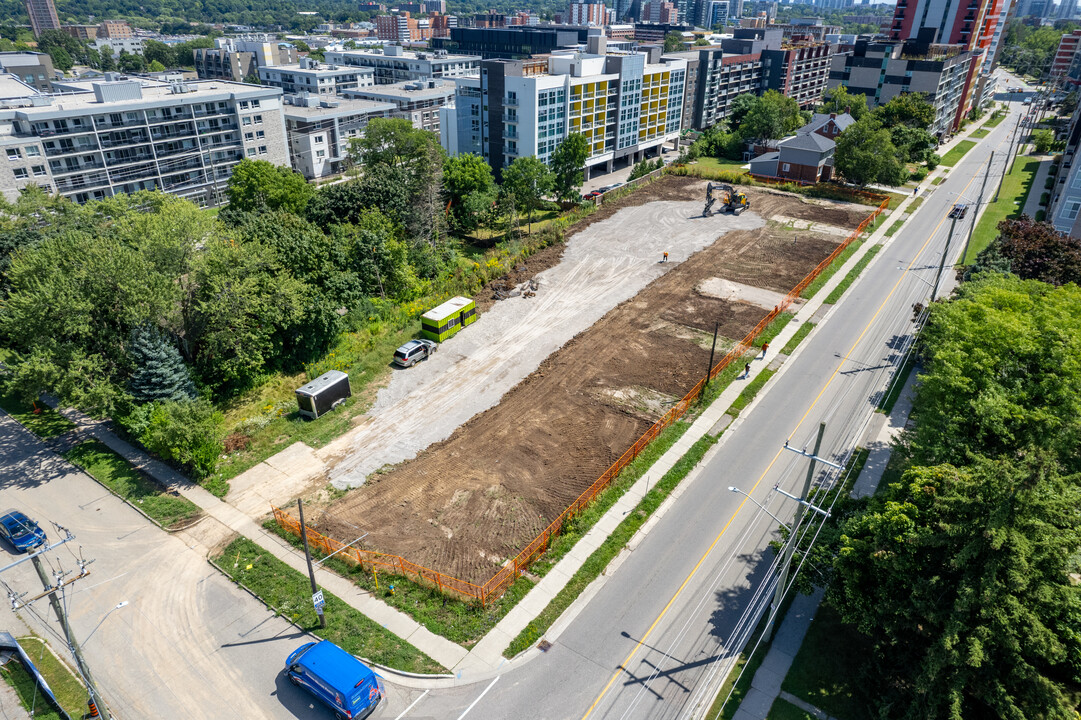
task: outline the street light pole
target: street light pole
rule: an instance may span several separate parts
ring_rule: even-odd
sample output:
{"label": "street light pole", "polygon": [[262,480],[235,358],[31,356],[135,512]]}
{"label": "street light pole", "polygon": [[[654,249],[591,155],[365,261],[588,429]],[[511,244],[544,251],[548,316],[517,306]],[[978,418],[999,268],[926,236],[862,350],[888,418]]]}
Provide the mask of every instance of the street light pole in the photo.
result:
{"label": "street light pole", "polygon": [[936,300],[937,294],[944,268],[950,245],[956,224],[957,218],[956,217],[951,220],[950,230],[945,247],[943,251],[938,270],[933,287],[932,286],[931,300],[932,304]]}
{"label": "street light pole", "polygon": [[[771,639],[777,614],[778,614],[784,595],[790,567],[797,542],[797,532],[804,513],[804,505],[802,501],[797,506],[796,514],[793,521],[779,570],[780,574],[775,592],[768,623],[763,635],[763,640],[767,642]],[[817,460],[826,426],[826,422],[821,422],[815,444],[808,468],[801,497],[805,500],[810,496]]]}
{"label": "street light pole", "polygon": [[[311,555],[309,547],[306,527],[304,519],[302,500],[298,498],[298,509],[302,538],[313,597],[313,603],[318,591],[319,593],[315,578]],[[326,628],[326,622],[323,609],[320,605],[315,604],[315,608],[319,619],[320,628]]]}
{"label": "street light pole", "polygon": [[972,237],[986,187],[987,180],[991,173],[994,159],[994,151],[992,151],[990,156],[977,203],[975,209],[969,232],[966,238],[964,249],[961,255],[961,265],[965,264],[970,243]]}

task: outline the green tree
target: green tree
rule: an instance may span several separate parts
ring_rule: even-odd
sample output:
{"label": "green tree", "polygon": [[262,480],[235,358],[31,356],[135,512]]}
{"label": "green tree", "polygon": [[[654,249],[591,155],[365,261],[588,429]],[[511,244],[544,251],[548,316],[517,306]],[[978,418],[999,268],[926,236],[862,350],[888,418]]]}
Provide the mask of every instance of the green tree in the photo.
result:
{"label": "green tree", "polygon": [[891,185],[900,185],[907,177],[907,171],[898,158],[898,152],[891,139],[890,132],[880,126],[877,120],[872,116],[868,116],[850,126],[837,138],[834,160],[835,170],[846,180],[861,187],[873,183],[883,183]]}
{"label": "green tree", "polygon": [[256,242],[238,243],[229,238],[214,238],[207,243],[203,252],[196,258],[185,305],[185,326],[194,366],[202,383],[219,393],[228,394],[247,389],[264,373],[280,368],[285,354],[284,343],[304,317],[304,311],[309,299],[306,288],[282,267],[272,250]]}
{"label": "green tree", "polygon": [[167,68],[176,66],[176,56],[172,47],[161,42],[153,40],[147,40],[144,44],[143,55],[148,63],[157,62]]}
{"label": "green tree", "polygon": [[117,60],[119,69],[123,72],[131,74],[144,72],[146,69],[146,62],[142,55],[138,54],[130,54],[121,49]]}
{"label": "green tree", "polygon": [[959,469],[949,465],[913,468],[842,527],[830,596],[845,621],[853,624],[873,641],[872,663],[866,679],[879,719],[1053,718],[1071,720],[1077,716],[1063,686],[1081,680],[1081,593],[1070,584],[1069,573],[1077,571],[1077,552],[1081,544],[1081,477],[1062,477],[1048,459],[1037,454],[1022,460],[978,460],[972,467]]}
{"label": "green tree", "polygon": [[1055,140],[1055,134],[1053,130],[1044,128],[1035,130],[1032,134],[1034,145],[1034,149],[1037,154],[1045,154],[1049,152]]}
{"label": "green tree", "polygon": [[204,399],[186,400],[156,402],[150,411],[146,428],[139,439],[147,449],[190,473],[195,480],[202,480],[213,474],[224,448],[222,439],[224,422],[223,415]]}
{"label": "green tree", "polygon": [[909,93],[905,92],[896,96],[886,103],[876,108],[873,114],[880,119],[883,126],[889,128],[901,125],[924,129],[930,126],[934,122],[935,112],[933,105],[928,101],[923,93]]}
{"label": "green tree", "polygon": [[741,136],[750,139],[779,139],[801,127],[804,120],[797,101],[774,90],[769,90],[759,98],[747,113],[738,129]]}
{"label": "green tree", "polygon": [[382,167],[376,172],[366,173],[357,179],[318,188],[307,205],[306,211],[309,219],[325,230],[335,223],[355,223],[362,213],[372,208],[376,209],[395,222],[403,226],[407,225],[410,215],[414,211],[410,172],[399,168]]}
{"label": "green tree", "polygon": [[63,47],[56,47],[49,54],[55,68],[64,72],[70,71],[74,67],[74,62],[70,54]]}
{"label": "green tree", "polygon": [[100,62],[100,69],[104,72],[111,72],[116,70],[117,66],[110,47],[106,45],[101,48],[99,52]]}
{"label": "green tree", "polygon": [[530,229],[534,210],[542,206],[544,196],[551,188],[552,178],[548,167],[535,156],[522,156],[517,158],[503,171],[501,185],[501,195],[513,198],[514,202],[528,213]]}
{"label": "green tree", "polygon": [[336,226],[333,231],[347,256],[350,270],[355,273],[367,295],[404,300],[415,296],[419,288],[419,283],[410,261],[409,247],[399,239],[396,225],[376,210],[370,210],[363,213],[354,224]]}
{"label": "green tree", "polygon": [[934,304],[921,337],[923,369],[916,395],[916,425],[904,438],[914,462],[929,465],[943,463],[964,465],[973,454],[993,457],[1028,454],[1041,450],[1053,451],[1067,473],[1081,472],[1081,378],[1081,312],[1081,288],[1072,284],[1056,287],[1034,280],[1023,280],[1014,276],[986,275],[960,286],[953,301]]}
{"label": "green tree", "polygon": [[550,165],[552,172],[552,184],[554,193],[558,199],[567,202],[579,200],[580,191],[584,180],[583,168],[589,155],[589,144],[585,137],[578,133],[571,133],[562,141],[552,154]]}
{"label": "green tree", "polygon": [[868,113],[868,108],[866,95],[849,93],[847,87],[839,85],[826,93],[823,104],[819,108],[819,112],[828,114],[833,113],[837,114],[848,113],[857,121]]}
{"label": "green tree", "polygon": [[[732,127],[739,127],[743,122],[751,110],[757,105],[758,99],[755,95],[749,93],[745,93],[737,96],[733,101],[729,109],[727,118],[728,124]],[[712,126],[711,130],[719,126]]]}
{"label": "green tree", "polygon": [[148,65],[148,71],[156,73],[165,71],[166,67],[159,62],[155,60]]}
{"label": "green tree", "polygon": [[681,33],[672,30],[665,35],[663,43],[663,49],[665,53],[677,52],[683,50],[685,46],[684,39]]}
{"label": "green tree", "polygon": [[438,141],[434,133],[415,128],[409,120],[398,118],[375,118],[368,124],[363,137],[350,140],[350,154],[357,163],[369,169],[382,165],[396,168],[417,169],[430,158],[432,145],[438,146]]}
{"label": "green tree", "polygon": [[287,167],[275,165],[267,161],[244,159],[234,167],[228,184],[227,193],[231,207],[237,211],[270,210],[284,210],[298,215],[302,215],[313,190],[303,176]]}
{"label": "green tree", "polygon": [[443,178],[443,192],[448,204],[453,227],[460,233],[468,233],[476,229],[487,215],[496,198],[497,190],[490,166],[483,158],[470,154],[463,154],[444,159]]}
{"label": "green tree", "polygon": [[934,137],[922,127],[915,127],[908,125],[899,124],[890,127],[891,140],[899,153],[899,158],[905,162],[924,162],[929,159],[937,147],[937,143]]}
{"label": "green tree", "polygon": [[133,370],[128,382],[129,391],[135,400],[143,402],[190,399],[195,397],[195,389],[188,371],[175,344],[159,329],[147,323],[132,329],[128,351]]}

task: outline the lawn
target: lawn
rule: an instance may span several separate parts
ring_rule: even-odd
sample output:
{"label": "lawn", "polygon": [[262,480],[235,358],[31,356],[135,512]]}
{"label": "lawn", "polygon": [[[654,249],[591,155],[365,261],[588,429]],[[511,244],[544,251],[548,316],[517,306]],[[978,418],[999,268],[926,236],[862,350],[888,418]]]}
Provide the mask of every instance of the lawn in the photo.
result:
{"label": "lawn", "polygon": [[957,164],[966,153],[976,145],[975,141],[963,140],[943,156],[940,164],[944,166],[951,167]]}
{"label": "lawn", "polygon": [[810,322],[804,322],[797,330],[794,336],[789,340],[781,351],[781,354],[790,355],[815,326],[815,324]]}
{"label": "lawn", "polygon": [[999,124],[1005,119],[1007,115],[1003,112],[998,115],[997,117],[993,116],[984,123],[981,127],[981,129],[990,129],[995,127]]}
{"label": "lawn", "polygon": [[974,262],[976,256],[996,238],[998,233],[997,226],[1002,220],[1019,216],[1029,193],[1041,160],[1035,158],[1017,157],[1009,173],[1003,178],[997,201],[990,204],[985,210],[973,232],[970,246],[966,255],[961,262],[966,265]]}
{"label": "lawn", "polygon": [[183,523],[200,515],[201,509],[188,499],[173,492],[167,491],[143,473],[133,468],[119,455],[97,440],[91,440],[80,444],[67,451],[63,457],[80,467],[118,496],[126,500],[166,528]]}
{"label": "lawn", "polygon": [[884,234],[888,237],[892,237],[903,225],[905,221],[904,218],[896,221],[890,226]]}
{"label": "lawn", "polygon": [[720,159],[708,157],[701,157],[695,162],[699,167],[706,171],[728,172],[743,173],[748,172],[748,163],[741,161],[733,161],[726,159]]}
{"label": "lawn", "polygon": [[[859,692],[859,675],[866,664],[870,648],[867,640],[852,627],[841,622],[840,615],[827,604],[823,603],[818,610],[796,657],[782,685],[782,689],[835,717],[847,720],[869,720],[870,714]],[[781,715],[782,719],[801,715]]]}
{"label": "lawn", "polygon": [[[72,718],[81,718],[86,709],[87,692],[72,671],[49,651],[42,640],[34,636],[18,637],[20,644],[44,678],[62,706]],[[28,712],[34,707],[33,717],[48,720],[60,720],[61,716],[37,690],[36,683],[20,662],[14,661],[0,667],[0,676],[13,687]]]}
{"label": "lawn", "polygon": [[320,637],[331,640],[350,653],[391,668],[417,673],[443,673],[447,670],[416,648],[376,623],[328,591],[323,590],[327,628],[321,629],[311,601],[309,578],[282,562],[247,538],[239,537],[213,559],[221,570],[255,594],[274,611]]}
{"label": "lawn", "polygon": [[28,404],[20,400],[13,395],[0,396],[0,407],[17,421],[40,438],[45,439],[57,437],[75,428],[75,424],[62,416],[56,411],[39,401],[34,404]]}
{"label": "lawn", "polygon": [[989,135],[990,131],[984,128],[980,128],[970,133],[969,137],[976,139],[983,139]]}

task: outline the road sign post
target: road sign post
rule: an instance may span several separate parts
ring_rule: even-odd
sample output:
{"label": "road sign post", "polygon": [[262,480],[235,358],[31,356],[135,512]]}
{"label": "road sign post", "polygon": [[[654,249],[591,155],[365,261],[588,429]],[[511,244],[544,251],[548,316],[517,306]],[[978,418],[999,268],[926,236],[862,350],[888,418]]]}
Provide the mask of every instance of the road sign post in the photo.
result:
{"label": "road sign post", "polygon": [[302,500],[298,498],[298,509],[302,538],[313,596],[313,601],[319,620],[320,628],[326,628],[326,622],[323,610],[322,604],[316,601],[317,596],[322,601],[322,593],[317,587],[308,541],[307,533],[304,518]]}

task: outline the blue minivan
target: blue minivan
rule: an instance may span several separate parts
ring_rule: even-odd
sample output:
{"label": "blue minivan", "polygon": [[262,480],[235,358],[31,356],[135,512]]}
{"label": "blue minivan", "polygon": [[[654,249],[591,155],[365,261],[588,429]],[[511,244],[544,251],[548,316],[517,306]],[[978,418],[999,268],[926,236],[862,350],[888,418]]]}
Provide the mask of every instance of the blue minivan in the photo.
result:
{"label": "blue minivan", "polygon": [[383,679],[355,657],[328,640],[305,644],[289,655],[286,664],[286,671],[292,683],[309,691],[335,712],[337,720],[354,720],[367,717],[376,707],[385,694]]}

